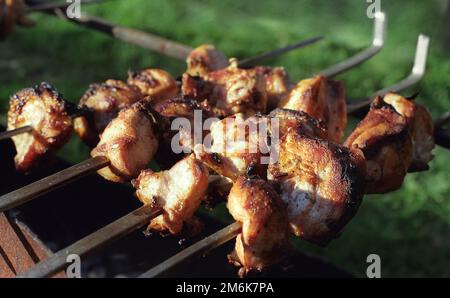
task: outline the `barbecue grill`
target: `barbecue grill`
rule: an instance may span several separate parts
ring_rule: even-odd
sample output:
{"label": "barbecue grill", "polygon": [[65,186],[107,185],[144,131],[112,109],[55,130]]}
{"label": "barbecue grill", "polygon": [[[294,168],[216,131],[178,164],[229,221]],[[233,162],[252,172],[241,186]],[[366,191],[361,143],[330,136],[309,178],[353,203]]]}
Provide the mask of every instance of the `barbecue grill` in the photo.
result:
{"label": "barbecue grill", "polygon": [[[1,188],[0,211],[8,211],[0,216],[0,277],[32,277],[65,276],[64,269],[68,266],[67,257],[73,254],[81,256],[85,276],[96,277],[116,276],[141,277],[171,276],[190,277],[235,277],[235,269],[227,265],[224,255],[231,250],[229,241],[241,231],[241,225],[237,223],[228,226],[214,219],[204,212],[199,215],[206,224],[203,233],[191,239],[145,235],[139,230],[152,218],[160,214],[160,210],[148,211],[135,200],[127,186],[112,184],[94,175],[89,174],[109,163],[103,159],[92,159],[74,166],[58,160],[41,172],[28,176],[17,174],[12,163],[8,165],[7,175]],[[42,7],[43,11],[77,23],[88,28],[106,33],[114,37],[183,61],[192,49],[187,46],[146,33],[113,25],[97,18],[84,16],[80,19],[67,19],[62,8]],[[296,252],[289,256],[286,266],[263,273],[262,276],[312,277],[312,276],[345,277],[350,275],[346,272],[311,256]],[[412,73],[402,81],[378,91],[366,98],[348,103],[348,113],[355,114],[366,108],[371,98],[391,91],[398,92],[416,84],[425,75],[429,41],[427,36],[419,35]],[[383,48],[387,15],[378,13],[374,22],[374,34],[371,45],[360,53],[319,73],[329,78],[350,70],[374,56]],[[436,143],[449,148],[449,133],[441,128],[450,118],[447,113],[436,122]],[[0,153],[9,161],[13,160],[14,151],[12,141],[2,141]],[[313,39],[275,51],[270,55],[255,58],[256,61],[283,53],[287,51],[317,41]],[[253,63],[252,58],[240,61],[245,65]],[[120,200],[110,199],[117,197],[124,198]],[[198,258],[206,254],[205,259]]]}

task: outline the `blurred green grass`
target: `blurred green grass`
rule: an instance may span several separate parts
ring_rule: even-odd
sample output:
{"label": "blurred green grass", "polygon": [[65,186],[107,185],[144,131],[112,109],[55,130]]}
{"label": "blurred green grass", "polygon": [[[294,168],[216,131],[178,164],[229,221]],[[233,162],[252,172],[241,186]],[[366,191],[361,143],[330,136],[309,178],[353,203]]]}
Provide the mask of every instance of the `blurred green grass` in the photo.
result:
{"label": "blurred green grass", "polygon": [[[317,35],[326,35],[326,40],[316,45],[290,53],[269,64],[286,66],[293,79],[304,78],[359,51],[369,44],[372,32],[372,21],[366,17],[366,1],[327,1],[323,0],[283,1],[245,1],[113,0],[102,4],[82,7],[84,11],[107,19],[115,23],[152,32],[192,46],[211,42],[229,56],[246,57]],[[381,256],[383,277],[415,276],[450,276],[450,177],[449,170],[450,152],[437,148],[429,172],[409,175],[402,189],[391,194],[366,197],[357,215],[346,228],[342,236],[325,248],[319,248],[296,240],[296,246],[303,251],[320,256],[360,276],[365,276],[367,254],[376,253]],[[124,79],[128,69],[138,69],[146,67],[161,67],[176,75],[182,73],[185,66],[182,62],[160,56],[49,16],[35,13],[31,16],[39,24],[33,29],[18,29],[4,42],[0,43],[0,107],[2,116],[6,114],[9,96],[20,89],[44,81],[52,82],[70,101],[77,102],[90,83],[112,78]],[[421,92],[418,101],[427,105],[435,117],[450,107],[450,54],[439,46],[444,29],[439,13],[438,1],[382,1],[389,18],[387,45],[381,53],[369,62],[339,77],[345,81],[348,95],[353,98],[362,97],[403,78],[410,72],[418,33],[424,33],[433,38],[426,77],[421,83],[405,93]],[[60,152],[60,156],[74,162],[87,158],[88,150],[76,137]],[[224,216],[223,207],[214,213]]]}

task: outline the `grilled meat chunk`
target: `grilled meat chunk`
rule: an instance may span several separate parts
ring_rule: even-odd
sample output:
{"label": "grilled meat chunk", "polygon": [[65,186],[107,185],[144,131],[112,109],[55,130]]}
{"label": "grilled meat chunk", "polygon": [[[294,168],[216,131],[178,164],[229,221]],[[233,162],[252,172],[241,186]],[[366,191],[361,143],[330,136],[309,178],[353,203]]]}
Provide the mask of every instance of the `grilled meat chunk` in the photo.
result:
{"label": "grilled meat chunk", "polygon": [[250,115],[260,112],[265,112],[267,105],[267,93],[265,89],[265,79],[263,75],[252,70],[243,69],[237,68],[237,61],[233,61],[231,65],[224,69],[211,72],[204,78],[194,78],[186,74],[183,77],[182,94],[186,97],[195,99],[199,101],[207,100],[210,105],[215,108],[216,114],[220,116],[226,116],[238,113],[243,113]]}
{"label": "grilled meat chunk", "polygon": [[192,76],[197,76],[204,77],[210,72],[222,69],[228,67],[228,61],[226,57],[223,53],[219,51],[212,45],[201,45],[193,50],[189,55],[186,60],[187,64],[187,69],[186,73]]}
{"label": "grilled meat chunk", "polygon": [[431,151],[434,147],[433,132],[431,117],[426,109],[394,94],[388,94],[385,98],[377,97],[373,102],[369,112],[343,144],[349,148],[364,156],[366,161],[366,193],[384,193],[396,190],[401,186],[408,171],[411,170],[426,169],[428,161],[432,158]]}
{"label": "grilled meat chunk", "polygon": [[159,142],[155,132],[154,116],[150,109],[150,104],[145,101],[141,101],[121,110],[116,118],[111,121],[101,135],[97,147],[92,150],[91,157],[104,156],[108,158],[110,162],[109,166],[98,171],[98,173],[106,179],[115,182],[126,182],[138,176],[141,170],[147,167],[148,163],[151,161],[157,150]]}
{"label": "grilled meat chunk", "polygon": [[284,68],[278,67],[273,68],[264,66],[254,67],[255,72],[263,75],[265,79],[265,84],[267,95],[267,109],[272,110],[276,108],[283,99],[287,96],[291,89],[291,83],[288,75]]}
{"label": "grilled meat chunk", "polygon": [[434,136],[434,126],[431,114],[429,112],[425,107],[394,93],[389,93],[382,99],[389,104],[400,114],[408,119],[409,124],[409,128],[413,143],[413,157],[412,162],[409,168],[409,171],[419,171],[428,170],[428,164],[433,158],[432,151],[435,147]]}
{"label": "grilled meat chunk", "polygon": [[[261,163],[261,158],[269,153],[269,149],[267,143],[267,129],[263,132],[259,123],[265,118],[255,117],[251,117],[245,120],[242,114],[235,114],[224,119],[213,123],[210,128],[210,139],[205,139],[204,146],[198,144],[195,148],[195,155],[208,166],[219,174],[234,181],[241,175],[245,174],[250,171],[263,177],[266,177],[267,165]],[[207,143],[211,140],[211,144]]]}
{"label": "grilled meat chunk", "polygon": [[139,90],[136,86],[129,85],[124,82],[117,80],[108,80],[104,83],[100,84],[92,84],[80,100],[79,107],[82,109],[89,109],[91,113],[88,115],[84,115],[75,119],[74,122],[75,131],[85,143],[92,147],[93,147],[99,142],[99,136],[107,126],[111,120],[115,118],[120,110],[140,100],[142,96]]}
{"label": "grilled meat chunk", "polygon": [[278,154],[276,147],[279,139],[289,131],[293,130],[314,137],[325,138],[327,133],[317,120],[311,118],[308,114],[291,110],[276,109],[267,116],[255,116],[245,119],[242,114],[235,114],[212,124],[210,128],[210,138],[212,145],[209,147],[195,147],[195,151],[198,158],[215,171],[221,175],[235,181],[238,176],[251,172],[265,179],[267,171],[267,164],[272,163],[277,159]]}
{"label": "grilled meat chunk", "polygon": [[133,185],[136,189],[136,194],[140,201],[155,208],[163,208],[163,214],[151,221],[148,229],[161,232],[168,231],[173,234],[177,234],[181,232],[184,223],[188,223],[192,222],[194,214],[200,205],[206,193],[208,186],[208,171],[200,161],[196,160],[194,155],[190,155],[180,161],[167,171],[158,172],[154,172],[148,169],[142,171],[138,178],[132,181]]}
{"label": "grilled meat chunk", "polygon": [[279,107],[282,108],[306,112],[311,116],[319,121],[323,121],[328,130],[328,139],[334,142],[339,142],[343,135],[347,122],[347,118],[345,96],[344,88],[342,82],[328,80],[322,76],[317,76],[313,78],[300,81],[284,99],[280,102]]}
{"label": "grilled meat chunk", "polygon": [[239,273],[241,277],[246,275],[247,272],[254,270],[260,271],[268,266],[275,264],[282,256],[289,244],[289,231],[286,210],[283,202],[278,194],[268,182],[257,177],[240,176],[233,186],[228,197],[227,207],[235,220],[243,224],[242,231],[237,237],[234,253],[228,257],[231,261],[242,266]]}
{"label": "grilled meat chunk", "polygon": [[0,0],[0,40],[4,39],[14,29],[15,25],[28,26],[32,25],[34,23],[27,19],[25,15],[26,12],[25,9],[26,8],[24,0]]}
{"label": "grilled meat chunk", "polygon": [[12,96],[10,100],[10,109],[8,113],[8,120],[7,129],[12,130],[29,125],[34,128],[32,132],[14,136],[12,139],[15,145],[17,153],[15,157],[15,162],[17,170],[22,172],[26,172],[32,169],[39,161],[48,156],[61,147],[68,141],[71,135],[73,124],[72,120],[68,113],[68,104],[64,101],[59,93],[52,86],[47,83],[42,83],[35,87],[21,90]]}
{"label": "grilled meat chunk", "polygon": [[335,238],[343,227],[353,216],[357,210],[362,199],[364,188],[363,170],[364,164],[361,156],[355,154],[345,147],[326,140],[311,137],[290,129],[280,140],[278,162],[269,166],[268,173],[268,178],[279,184],[282,199],[287,205],[290,227],[294,234],[304,239],[317,244],[327,244],[331,239]]}
{"label": "grilled meat chunk", "polygon": [[171,98],[175,97],[179,91],[176,80],[167,72],[163,70],[159,69],[145,69],[139,72],[130,71],[127,83],[134,86],[138,87],[142,95],[150,97],[152,104],[154,105]]}

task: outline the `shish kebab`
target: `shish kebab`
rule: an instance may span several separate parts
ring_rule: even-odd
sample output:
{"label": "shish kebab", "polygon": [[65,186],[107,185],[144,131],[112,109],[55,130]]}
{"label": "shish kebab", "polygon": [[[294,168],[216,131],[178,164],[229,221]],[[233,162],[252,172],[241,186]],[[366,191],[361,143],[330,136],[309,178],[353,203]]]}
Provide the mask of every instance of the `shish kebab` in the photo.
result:
{"label": "shish kebab", "polygon": [[[407,172],[426,170],[432,157],[431,152],[434,147],[433,132],[433,124],[430,113],[423,107],[392,92],[382,97],[377,97],[372,103],[370,111],[342,145],[328,139],[328,131],[316,121],[303,113],[280,109],[271,112],[280,119],[279,161],[266,167],[267,173],[258,170],[258,165],[245,163],[257,160],[244,154],[240,156],[221,154],[215,157],[216,164],[211,167],[218,173],[232,179],[234,183],[229,195],[227,206],[232,216],[243,225],[241,230],[234,225],[230,226],[227,233],[233,231],[234,236],[239,233],[234,254],[230,256],[230,260],[242,266],[241,275],[252,270],[260,270],[279,259],[280,254],[287,245],[286,227],[290,226],[292,232],[303,239],[318,244],[325,244],[338,235],[342,228],[354,215],[365,193],[384,193],[399,189]],[[146,204],[167,207],[157,199],[163,188],[158,187],[162,182],[154,178],[161,173],[151,174],[144,172],[134,182],[138,198]],[[170,259],[148,272],[145,276],[153,276],[170,268],[174,261]],[[232,178],[222,169],[227,168],[229,160],[237,172]],[[306,89],[300,100],[306,102],[310,101],[311,93]],[[281,208],[280,201],[284,201],[287,212]],[[182,257],[187,257],[188,253],[181,252]],[[152,221],[149,228],[156,229]],[[261,156],[261,152],[256,152],[255,157]],[[249,135],[248,143],[254,142]],[[207,239],[204,246],[210,245]],[[250,168],[252,175],[247,173]],[[222,236],[230,238],[228,234]]]}
{"label": "shish kebab", "polygon": [[[119,100],[102,104],[97,102],[101,95],[106,95],[110,97],[108,93],[115,92],[115,86],[124,88],[126,85],[118,81],[110,80],[101,87],[95,85],[90,89],[82,100],[82,106],[92,106],[99,111],[91,118],[90,124],[84,119],[74,121],[76,130],[79,134],[89,145],[93,146],[98,139],[98,135],[106,125],[109,120],[107,116],[107,121],[101,121],[100,128],[95,131],[92,126],[100,126],[91,123],[102,113],[108,113],[113,117],[117,112],[117,106],[125,106],[121,102],[120,97],[125,97],[125,103],[130,103],[129,95],[133,99],[133,90],[129,90],[128,95],[126,90],[123,96],[119,94],[111,97],[119,97]],[[345,61],[338,64],[323,71],[321,73],[330,77],[334,76],[363,62],[374,56],[383,47],[384,41],[386,22],[386,17],[384,13],[378,13],[375,19],[372,46]],[[225,56],[212,48],[204,47],[200,47],[191,53],[191,57],[187,59],[188,64],[192,69],[191,74],[198,70],[194,64],[204,55],[210,55],[212,58],[206,58],[206,62],[217,64],[216,68],[227,66]],[[165,87],[157,87],[155,92],[146,92],[153,86],[144,86],[148,83],[143,82],[136,84],[144,89],[143,94],[152,95],[164,89],[173,90],[173,79],[163,71],[153,70],[145,70],[138,76],[146,81],[155,81],[154,74],[162,74],[162,82],[168,85]],[[268,68],[259,68],[259,72],[265,72],[268,82],[268,89],[281,88],[285,88],[281,91],[286,93],[289,87],[287,81],[287,75],[283,69],[276,69],[271,72]],[[238,65],[243,66],[253,64],[262,59],[270,58],[296,48],[302,46],[315,42],[322,38],[317,37],[279,49],[274,51],[241,61]],[[31,126],[22,127],[0,134],[0,139],[32,130]],[[269,107],[274,105],[270,103],[274,100],[273,91],[269,90]],[[95,96],[95,91],[100,89],[100,96]],[[85,169],[86,165],[92,165],[88,162],[87,164],[82,164],[81,169]],[[104,106],[99,110],[97,107]],[[85,129],[90,126],[91,130]],[[96,163],[92,164],[95,168]]]}
{"label": "shish kebab", "polygon": [[[6,22],[12,26],[3,26],[4,31],[0,31],[0,35],[6,36],[12,30],[15,23],[20,23],[20,20],[25,19],[25,13],[35,11],[46,12],[87,28],[101,32],[123,41],[180,60],[185,60],[194,49],[186,45],[160,37],[151,33],[112,24],[100,18],[84,15],[79,18],[69,18],[66,14],[66,8],[71,4],[49,3],[42,4],[38,1],[27,1],[34,5],[26,7],[22,0],[1,0],[10,2],[4,3],[0,2],[0,8],[4,6],[5,17]],[[322,37],[318,37],[282,48],[275,51],[263,54],[250,58],[241,61],[241,65],[251,65],[258,61],[272,58],[307,44],[316,42]],[[103,0],[82,0],[82,3],[89,4],[101,2]]]}
{"label": "shish kebab", "polygon": [[[33,89],[26,89],[14,95],[11,101],[11,111],[14,106],[23,106],[23,101],[20,97],[36,98],[43,97],[42,103],[33,106],[40,106],[45,110],[40,112],[49,120],[59,116],[61,121],[66,124],[67,130],[72,124],[68,117],[75,118],[85,115],[74,121],[75,130],[88,145],[94,146],[98,140],[98,136],[111,119],[115,117],[119,109],[127,105],[135,102],[143,96],[151,96],[158,100],[172,96],[178,92],[175,80],[167,72],[157,69],[146,69],[140,72],[130,72],[127,83],[116,80],[109,80],[102,84],[93,84],[82,98],[79,105],[81,109],[77,113],[69,104],[70,110],[66,107],[68,105],[60,96],[56,90],[46,83]],[[34,117],[33,125],[28,125],[23,121],[11,121],[7,132],[0,133],[0,140],[27,132],[45,130],[49,121],[36,121],[38,117]],[[323,37],[315,37],[244,60],[239,65],[250,65],[264,59],[271,58],[281,54],[319,41]],[[192,52],[194,56],[203,51],[218,52],[212,46],[206,45],[200,47]],[[86,115],[92,107],[93,115]],[[64,144],[64,138],[58,142],[48,142]],[[21,171],[27,171],[30,167],[24,167]],[[56,149],[61,146],[55,146],[50,149]],[[55,140],[58,136],[52,136]],[[31,105],[30,111],[34,109]],[[35,122],[44,122],[40,124]]]}
{"label": "shish kebab", "polygon": [[[16,25],[27,27],[34,25],[34,22],[27,18],[26,15],[31,12],[43,11],[56,10],[67,9],[70,5],[70,3],[53,2],[37,3],[31,6],[23,0],[0,0],[0,40],[5,39],[14,29]],[[85,5],[90,4],[101,2],[103,0],[80,0],[81,4]]]}
{"label": "shish kebab", "polygon": [[[170,181],[174,181],[176,180],[169,177],[179,177],[180,173],[185,174],[191,168],[195,169],[197,167],[189,167],[189,165],[193,165],[192,162],[192,158],[187,158],[181,165],[175,166],[173,170],[155,174],[149,171],[143,171],[143,177],[142,182],[145,181],[160,180],[168,183]],[[50,272],[54,272],[63,266],[63,263],[59,264],[49,263],[48,264],[44,262],[41,267],[34,270],[34,274],[35,274],[47,266],[51,266],[50,271],[45,271],[47,275],[52,273]],[[170,198],[166,200],[170,206],[170,202],[174,203],[173,197],[176,197],[176,192],[171,192],[169,187],[169,192],[165,194],[164,198]],[[73,245],[79,248],[83,252],[87,252],[86,243],[85,245],[83,239]],[[138,188],[141,183],[139,179],[134,183]],[[192,183],[187,182],[185,187],[189,188]],[[106,231],[102,228],[99,232],[99,235]],[[58,260],[61,258],[60,253],[58,253]],[[197,171],[197,173],[202,173],[202,171]],[[34,276],[31,272],[29,276]],[[162,227],[159,223],[157,226]],[[129,215],[134,218],[134,215]],[[168,215],[169,219],[172,216]],[[188,191],[187,191],[187,193],[193,193]],[[116,224],[114,222],[111,226]],[[176,170],[180,169],[179,172]],[[158,177],[160,178],[156,178],[155,175]],[[204,181],[204,179],[199,179],[202,180]],[[167,188],[165,188],[167,192]],[[191,160],[191,162],[188,161]]]}
{"label": "shish kebab", "polygon": [[[334,76],[363,62],[369,59],[381,50],[384,44],[384,40],[386,27],[386,15],[381,12],[376,14],[374,22],[374,26],[372,44],[369,48],[342,62],[321,72],[319,72],[325,76],[330,77]],[[282,54],[286,52],[315,42],[321,39],[321,37],[317,37],[295,44],[264,54],[251,58],[240,61],[240,66],[245,66],[254,64],[263,59],[267,59]],[[15,130],[0,134],[0,139],[8,138],[14,135],[29,131],[31,131],[32,127],[19,127]],[[151,38],[143,38],[147,39],[151,40]],[[114,33],[114,30],[110,31]],[[412,84],[415,82],[409,82]]]}

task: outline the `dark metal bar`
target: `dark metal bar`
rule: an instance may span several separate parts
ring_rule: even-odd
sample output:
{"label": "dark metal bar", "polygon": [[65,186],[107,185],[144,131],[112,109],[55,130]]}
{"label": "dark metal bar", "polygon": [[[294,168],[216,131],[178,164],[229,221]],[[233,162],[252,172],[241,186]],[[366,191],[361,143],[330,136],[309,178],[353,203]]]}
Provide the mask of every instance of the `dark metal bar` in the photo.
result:
{"label": "dark metal bar", "polygon": [[183,250],[165,261],[139,276],[139,278],[153,278],[161,275],[173,268],[185,262],[193,257],[206,253],[225,243],[229,241],[235,237],[240,233],[242,227],[242,223],[236,222],[228,226],[213,234]]}
{"label": "dark metal bar", "polygon": [[277,57],[290,51],[310,45],[315,43],[323,39],[325,37],[321,36],[317,36],[309,39],[292,44],[272,51],[258,55],[253,57],[240,60],[238,66],[243,67],[253,66],[261,61]]}
{"label": "dark metal bar", "polygon": [[28,133],[33,131],[33,127],[31,126],[25,126],[12,130],[7,131],[0,133],[0,141],[11,138],[11,137],[24,133]]}
{"label": "dark metal bar", "polygon": [[434,136],[436,144],[444,148],[449,149],[450,149],[450,130],[446,130],[441,128],[435,131]]}
{"label": "dark metal bar", "polygon": [[30,184],[0,197],[0,212],[3,212],[18,206],[43,195],[51,191],[61,187],[71,182],[87,175],[109,165],[109,160],[104,157],[95,157],[68,168]]}
{"label": "dark metal bar", "polygon": [[95,232],[64,249],[58,252],[51,257],[45,260],[40,262],[30,270],[18,276],[20,278],[38,278],[47,277],[66,268],[68,264],[66,259],[70,255],[77,255],[81,257],[87,256],[104,247],[116,240],[144,226],[152,219],[160,215],[162,210],[149,210],[148,206],[143,206]]}

